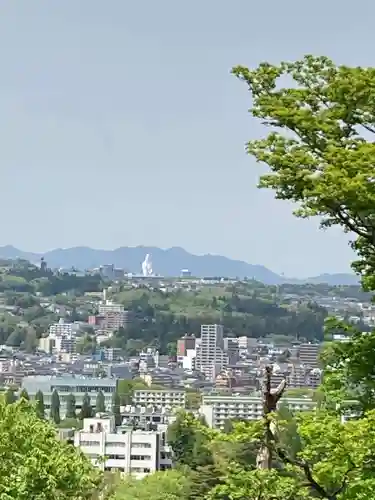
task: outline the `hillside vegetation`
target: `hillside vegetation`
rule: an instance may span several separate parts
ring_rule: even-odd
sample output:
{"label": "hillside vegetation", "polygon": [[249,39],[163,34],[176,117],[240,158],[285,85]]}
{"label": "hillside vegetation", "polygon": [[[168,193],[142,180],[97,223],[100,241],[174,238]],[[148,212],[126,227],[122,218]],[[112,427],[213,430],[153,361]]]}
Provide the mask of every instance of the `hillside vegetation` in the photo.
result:
{"label": "hillside vegetation", "polygon": [[[158,347],[162,353],[174,354],[178,337],[188,333],[199,335],[201,323],[223,323],[226,335],[244,335],[256,338],[285,337],[299,341],[318,341],[323,339],[323,323],[327,313],[326,309],[317,305],[316,301],[325,298],[350,298],[354,301],[369,301],[369,296],[356,286],[331,287],[327,285],[292,285],[268,286],[253,280],[212,285],[202,284],[193,279],[180,283],[175,279],[168,279],[158,289],[126,281],[116,284],[109,296],[113,301],[121,303],[130,313],[130,322],[126,330],[120,329],[106,344],[123,349],[124,354],[133,354],[148,346]],[[38,338],[48,330],[49,325],[62,317],[69,321],[87,321],[88,315],[96,313],[103,288],[111,285],[98,275],[54,272],[35,266],[24,260],[12,261],[2,260],[0,264],[0,343],[22,348],[30,352],[36,347]],[[83,347],[85,353],[95,348],[95,338],[90,337]]]}

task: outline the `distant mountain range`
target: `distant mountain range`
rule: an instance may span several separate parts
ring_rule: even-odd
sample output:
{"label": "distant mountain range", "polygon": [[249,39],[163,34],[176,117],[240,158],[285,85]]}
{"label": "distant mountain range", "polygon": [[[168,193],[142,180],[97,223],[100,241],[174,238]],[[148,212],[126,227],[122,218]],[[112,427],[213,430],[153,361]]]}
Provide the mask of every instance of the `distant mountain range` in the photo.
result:
{"label": "distant mountain range", "polygon": [[140,272],[142,262],[147,253],[151,254],[154,270],[158,274],[165,276],[179,276],[182,269],[188,269],[194,276],[205,277],[203,276],[244,277],[253,278],[266,284],[299,283],[326,283],[330,285],[353,285],[358,284],[358,278],[352,274],[326,274],[301,280],[297,279],[291,279],[278,275],[262,265],[253,265],[242,261],[230,259],[224,256],[212,255],[193,255],[181,248],[177,247],[162,249],[155,247],[123,247],[112,250],[103,250],[86,247],[76,247],[64,249],[55,249],[42,254],[27,252],[18,249],[10,245],[0,247],[0,257],[7,259],[25,259],[35,263],[43,257],[47,262],[49,267],[69,269],[73,267],[81,270],[96,268],[101,265],[112,264],[116,267],[122,268],[134,273]]}

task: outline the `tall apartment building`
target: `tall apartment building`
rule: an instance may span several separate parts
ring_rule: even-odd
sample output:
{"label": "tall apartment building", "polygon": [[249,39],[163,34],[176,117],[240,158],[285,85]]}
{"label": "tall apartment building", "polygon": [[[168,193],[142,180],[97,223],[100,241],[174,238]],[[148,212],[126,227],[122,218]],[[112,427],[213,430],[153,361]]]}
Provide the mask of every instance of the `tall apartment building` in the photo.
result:
{"label": "tall apartment building", "polygon": [[115,471],[132,475],[139,479],[158,470],[165,470],[172,467],[171,450],[165,440],[165,432],[157,431],[150,431],[116,428],[113,417],[99,417],[83,420],[83,430],[74,432],[74,445],[80,449],[92,462],[96,466],[106,471]]}
{"label": "tall apartment building", "polygon": [[[263,417],[263,402],[260,396],[226,395],[206,395],[202,397],[202,404],[200,408],[200,413],[204,416],[207,423],[210,427],[217,428],[223,428],[226,420],[257,420]],[[283,397],[280,404],[287,405],[291,411],[308,411],[314,409],[317,404],[310,399],[306,398],[289,398]]]}
{"label": "tall apartment building", "polygon": [[201,325],[201,335],[200,342],[197,346],[195,362],[195,366],[196,370],[200,371],[205,375],[208,380],[214,381],[216,377],[228,364],[228,357],[224,349],[223,326],[216,324],[209,325]]}
{"label": "tall apartment building", "polygon": [[64,319],[60,319],[58,323],[52,324],[49,328],[49,333],[47,337],[42,337],[39,341],[39,349],[48,353],[60,354],[64,353],[69,354],[74,354],[76,346],[76,330],[75,332],[76,324],[64,322]]}
{"label": "tall apartment building", "polygon": [[38,391],[42,392],[44,396],[44,402],[47,415],[50,410],[51,400],[52,394],[55,389],[58,393],[60,398],[60,414],[63,419],[66,411],[66,400],[68,395],[72,393],[75,397],[77,413],[82,405],[84,395],[87,393],[90,397],[92,406],[95,407],[96,398],[99,391],[104,394],[106,410],[110,412],[112,405],[112,398],[117,386],[116,379],[110,378],[93,378],[78,376],[62,375],[64,376],[27,376],[22,379],[22,388],[26,389],[31,399],[34,399]]}
{"label": "tall apartment building", "polygon": [[315,368],[319,366],[319,361],[318,357],[321,346],[320,344],[300,344],[298,352],[298,356],[300,363],[306,366],[311,368]]}

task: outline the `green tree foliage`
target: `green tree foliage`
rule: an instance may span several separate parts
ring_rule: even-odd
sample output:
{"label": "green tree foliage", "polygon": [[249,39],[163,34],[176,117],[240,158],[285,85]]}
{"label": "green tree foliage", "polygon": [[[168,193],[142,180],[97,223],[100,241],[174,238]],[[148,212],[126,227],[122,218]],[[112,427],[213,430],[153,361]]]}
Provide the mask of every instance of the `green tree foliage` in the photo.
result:
{"label": "green tree foliage", "polygon": [[188,500],[193,498],[190,494],[190,483],[188,478],[182,472],[174,470],[170,470],[163,472],[158,472],[148,476],[142,480],[138,480],[130,478],[122,482],[117,489],[114,496],[115,500],[150,500],[151,498],[154,500]]}
{"label": "green tree foliage", "polygon": [[195,390],[188,390],[186,393],[186,408],[189,409],[196,410],[200,407],[202,399],[201,394],[199,391]]}
{"label": "green tree foliage", "polygon": [[[326,57],[306,56],[303,60],[275,65],[264,63],[254,70],[239,66],[233,69],[233,73],[247,84],[252,96],[251,114],[273,129],[265,139],[249,141],[247,151],[259,161],[267,164],[272,171],[261,177],[260,186],[275,190],[277,198],[297,202],[299,207],[295,212],[298,217],[320,216],[322,227],[341,226],[345,232],[352,232],[357,237],[352,244],[360,259],[352,265],[362,277],[364,287],[369,290],[375,290],[375,219],[374,215],[375,195],[373,160],[375,145],[372,136],[375,132],[375,68],[337,66]],[[283,87],[283,81],[288,81],[288,87]]]}
{"label": "green tree foliage", "polygon": [[131,404],[135,384],[133,380],[120,379],[117,384],[117,390],[120,400],[120,404],[123,405],[127,405]]}
{"label": "green tree foliage", "polygon": [[122,417],[121,419],[120,404],[120,399],[119,392],[115,391],[112,398],[112,412],[114,416],[116,425],[121,425]]}
{"label": "green tree foliage", "polygon": [[90,500],[101,491],[102,479],[100,471],[93,468],[90,462],[72,446],[56,438],[56,430],[48,423],[38,418],[32,405],[24,399],[10,406],[0,401],[0,447],[1,451],[0,470],[0,498],[10,500],[25,500],[34,499],[53,500],[57,499],[64,500],[72,499]]}
{"label": "green tree foliage", "polygon": [[174,422],[169,426],[167,439],[173,451],[174,459],[179,465],[188,465],[194,467],[195,460],[199,457],[196,456],[197,448],[197,436],[200,432],[200,428],[197,421],[190,413],[180,412]]}
{"label": "green tree foliage", "polygon": [[180,467],[185,468],[185,474],[189,477],[191,494],[191,498],[203,499],[207,493],[209,491],[220,482],[220,471],[215,463],[211,446],[211,432],[206,425],[193,417],[191,413],[180,412],[174,422],[169,426],[167,439],[173,451],[173,458],[175,463]]}
{"label": "green tree foliage", "polygon": [[[33,353],[38,343],[36,330],[32,327],[31,327],[27,329],[25,339],[22,343],[21,345],[21,349],[28,353]],[[43,309],[43,313],[44,315],[44,311]]]}
{"label": "green tree foliage", "polygon": [[[339,417],[324,411],[318,411],[313,413],[300,413],[295,418],[295,431],[291,434],[297,433],[300,443],[290,439],[291,431],[290,422],[278,421],[278,437],[274,449],[279,466],[270,470],[259,470],[250,464],[245,465],[237,463],[235,457],[226,468],[222,483],[210,491],[209,499],[238,498],[259,498],[280,500],[291,499],[321,498],[327,500],[348,500],[366,498],[375,486],[374,458],[375,434],[373,428],[375,420],[375,411],[370,412],[362,419],[342,423]],[[254,442],[255,447],[259,445],[261,423],[253,424],[236,424],[234,432],[227,436],[228,441],[235,444],[240,441]],[[241,491],[242,497],[235,497],[237,491]],[[222,436],[215,437],[221,440]]]}
{"label": "green tree foliage", "polygon": [[7,338],[6,343],[7,346],[14,347],[20,347],[23,342],[24,342],[26,337],[26,333],[25,329],[17,327],[17,328],[13,329],[13,330]]}
{"label": "green tree foliage", "polygon": [[[326,410],[319,409],[310,413],[299,413],[293,417],[287,409],[281,408],[278,414],[272,417],[277,429],[273,443],[274,466],[271,470],[258,469],[256,462],[257,453],[262,444],[264,434],[262,421],[250,422],[234,422],[230,433],[224,433],[203,427],[193,417],[181,414],[179,423],[172,428],[169,435],[178,465],[185,464],[190,460],[190,465],[185,465],[184,474],[189,481],[191,498],[218,500],[238,499],[287,500],[303,500],[318,498],[326,500],[358,500],[371,497],[371,492],[375,486],[375,411],[367,412],[362,418],[343,423],[340,416]],[[196,462],[196,454],[202,451],[201,444],[206,462],[201,459]]]}
{"label": "green tree foliage", "polygon": [[6,404],[13,404],[16,400],[17,399],[15,393],[13,389],[9,388],[5,391],[5,393],[4,397]]}
{"label": "green tree foliage", "polygon": [[165,295],[158,292],[145,291],[140,298],[136,298],[129,292],[121,292],[116,299],[132,313],[132,320],[126,330],[126,334],[118,332],[105,344],[109,346],[123,349],[128,355],[134,355],[147,345],[153,344],[164,354],[175,354],[176,340],[188,332],[199,332],[201,323],[222,323],[226,331],[234,331],[239,335],[250,335],[255,338],[264,337],[270,332],[281,335],[296,337],[310,341],[323,339],[323,325],[327,311],[313,303],[304,305],[295,310],[285,307],[275,302],[273,289],[257,283],[263,292],[263,296],[253,296],[250,289],[252,285],[238,293],[230,293],[224,288],[218,287],[215,293],[222,294],[216,297],[216,307],[212,308],[212,295],[201,292],[173,292]]}
{"label": "green tree foliage", "polygon": [[41,419],[44,419],[45,417],[45,413],[44,396],[42,392],[42,391],[39,390],[36,394],[35,397],[35,408],[37,416]]}
{"label": "green tree foliage", "polygon": [[75,429],[79,430],[83,428],[83,422],[77,418],[66,418],[62,420],[61,420],[59,424],[57,424],[57,427],[61,429]]}
{"label": "green tree foliage", "polygon": [[66,398],[66,415],[65,415],[67,419],[75,419],[76,417],[76,400],[74,395],[73,394],[69,394]]}
{"label": "green tree foliage", "polygon": [[22,399],[28,400],[26,401],[30,400],[29,394],[28,393],[26,389],[22,389],[20,393],[19,397],[20,401]]}
{"label": "green tree foliage", "polygon": [[231,420],[227,419],[224,421],[224,425],[223,432],[229,434],[232,432],[233,432],[233,424]]}
{"label": "green tree foliage", "polygon": [[104,413],[106,410],[105,403],[105,399],[104,395],[102,391],[99,391],[97,395],[96,401],[95,412],[98,413]]}
{"label": "green tree foliage", "polygon": [[91,404],[91,399],[87,392],[84,396],[83,399],[81,409],[79,415],[80,420],[82,420],[85,418],[91,418],[93,415],[93,410]]}
{"label": "green tree foliage", "polygon": [[365,334],[354,327],[332,318],[327,323],[327,334],[330,332],[340,333],[347,336],[346,342],[327,342],[321,356],[324,366],[324,376],[322,389],[327,403],[341,404],[346,400],[354,400],[359,404],[362,411],[364,411],[375,408],[375,403],[373,395],[375,388],[375,331],[369,332]]}
{"label": "green tree foliage", "polygon": [[60,415],[60,400],[59,395],[56,389],[52,392],[51,399],[50,417],[55,424],[59,424],[61,420]]}
{"label": "green tree foliage", "polygon": [[[167,293],[147,290],[123,290],[114,295],[114,300],[123,303],[133,318],[127,328],[121,328],[103,345],[120,348],[128,355],[135,355],[146,346],[157,347],[162,354],[174,355],[176,351],[176,340],[189,331],[199,333],[201,323],[221,322],[228,333],[234,331],[239,335],[249,335],[255,338],[265,337],[271,331],[278,337],[304,339],[308,341],[323,340],[323,324],[327,311],[313,303],[316,297],[327,296],[353,297],[363,302],[370,299],[359,287],[331,287],[325,284],[313,285],[300,285],[284,284],[277,288],[248,280],[234,286],[225,284],[204,288],[198,291],[175,291]],[[0,293],[2,276],[16,276],[15,284],[26,279],[27,291],[20,291],[11,287],[12,279],[8,281],[5,297],[7,304],[14,307],[12,314],[4,313],[0,316],[0,343],[32,352],[37,348],[38,340],[45,332],[50,324],[58,320],[57,316],[41,305],[39,294],[50,296],[55,304],[64,306],[70,311],[70,319],[85,320],[92,309],[81,304],[80,295],[86,291],[99,291],[102,284],[100,276],[77,276],[67,273],[42,272],[38,267],[24,261],[16,264],[6,263],[6,270],[0,269]],[[92,332],[87,332],[77,347],[78,351],[85,353],[93,353],[97,348]],[[290,299],[284,294],[299,295],[303,301],[297,308],[289,307]],[[25,320],[30,326],[20,326]],[[311,301],[306,301],[306,297],[311,297]]]}

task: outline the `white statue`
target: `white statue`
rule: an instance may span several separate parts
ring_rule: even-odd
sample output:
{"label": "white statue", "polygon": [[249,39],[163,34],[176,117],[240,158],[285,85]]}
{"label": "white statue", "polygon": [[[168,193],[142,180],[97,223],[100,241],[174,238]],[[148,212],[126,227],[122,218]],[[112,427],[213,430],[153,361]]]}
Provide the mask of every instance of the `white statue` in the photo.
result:
{"label": "white statue", "polygon": [[152,263],[150,254],[147,254],[144,261],[142,263],[142,272],[143,276],[147,277],[148,276],[152,276],[153,274]]}

